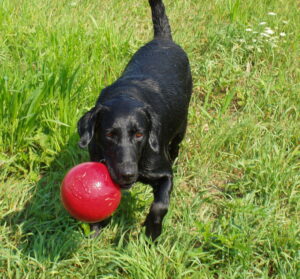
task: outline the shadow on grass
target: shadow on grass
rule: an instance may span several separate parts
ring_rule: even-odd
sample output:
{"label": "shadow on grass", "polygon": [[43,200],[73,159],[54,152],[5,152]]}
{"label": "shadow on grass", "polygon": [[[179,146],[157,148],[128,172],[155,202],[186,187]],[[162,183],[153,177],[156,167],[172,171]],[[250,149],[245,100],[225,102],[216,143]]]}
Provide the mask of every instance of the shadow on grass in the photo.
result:
{"label": "shadow on grass", "polygon": [[[70,258],[74,252],[78,249],[81,242],[86,240],[87,236],[84,233],[80,222],[72,218],[65,210],[62,205],[60,198],[60,185],[63,178],[67,171],[75,165],[89,160],[87,152],[80,149],[77,145],[78,135],[74,134],[55,159],[47,171],[43,173],[40,179],[33,188],[33,197],[27,203],[22,211],[12,213],[8,215],[1,221],[1,225],[9,226],[11,230],[11,237],[15,239],[17,231],[21,231],[21,239],[19,247],[23,254],[42,262],[47,261],[57,261]],[[114,243],[116,246],[122,236],[127,235],[129,230],[136,222],[134,217],[135,205],[135,201],[134,196],[127,192],[122,195],[120,207],[114,215],[109,224],[113,226],[117,226],[118,230]]]}

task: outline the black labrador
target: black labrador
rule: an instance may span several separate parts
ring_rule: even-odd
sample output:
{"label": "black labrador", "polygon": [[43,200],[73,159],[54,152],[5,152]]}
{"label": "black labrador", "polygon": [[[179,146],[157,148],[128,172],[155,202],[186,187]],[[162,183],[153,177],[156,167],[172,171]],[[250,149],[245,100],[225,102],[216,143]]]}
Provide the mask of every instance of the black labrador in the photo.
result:
{"label": "black labrador", "polygon": [[[187,124],[187,115],[192,89],[192,80],[189,61],[185,52],[172,39],[171,31],[162,0],[148,0],[151,7],[154,30],[154,39],[138,50],[134,55],[120,78],[111,85],[103,89],[94,107],[80,118],[78,125],[78,130],[80,137],[79,145],[83,148],[88,146],[91,161],[101,161],[105,162],[114,181],[119,184],[121,188],[128,189],[137,181],[153,186],[154,201],[145,222],[146,230],[146,235],[155,240],[162,232],[162,221],[168,210],[173,183],[172,163],[178,155],[179,144],[184,137]],[[93,225],[93,229],[101,228],[101,223]]]}

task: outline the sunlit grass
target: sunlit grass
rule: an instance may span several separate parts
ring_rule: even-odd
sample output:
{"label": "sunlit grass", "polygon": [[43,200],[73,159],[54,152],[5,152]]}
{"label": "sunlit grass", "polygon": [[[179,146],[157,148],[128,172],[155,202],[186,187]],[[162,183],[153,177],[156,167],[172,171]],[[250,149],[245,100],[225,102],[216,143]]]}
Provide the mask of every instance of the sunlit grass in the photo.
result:
{"label": "sunlit grass", "polygon": [[0,273],[3,278],[193,278],[300,278],[300,213],[300,170],[299,128],[300,118],[299,37],[297,31],[300,24],[297,1],[241,1],[237,0],[205,1],[165,1],[175,39],[187,52],[191,61],[194,80],[194,93],[192,97],[187,134],[175,167],[175,184],[170,211],[164,222],[164,233],[156,245],[149,246],[141,225],[152,201],[151,189],[141,184],[136,185],[131,192],[124,193],[121,205],[109,225],[96,240],[86,237],[85,225],[71,219],[61,206],[59,194],[60,182],[68,169],[77,163],[88,160],[87,152],[80,150],[77,146],[76,124],[80,116],[93,105],[101,89],[117,78],[134,52],[153,36],[148,1],[78,1],[0,0],[0,242]]}

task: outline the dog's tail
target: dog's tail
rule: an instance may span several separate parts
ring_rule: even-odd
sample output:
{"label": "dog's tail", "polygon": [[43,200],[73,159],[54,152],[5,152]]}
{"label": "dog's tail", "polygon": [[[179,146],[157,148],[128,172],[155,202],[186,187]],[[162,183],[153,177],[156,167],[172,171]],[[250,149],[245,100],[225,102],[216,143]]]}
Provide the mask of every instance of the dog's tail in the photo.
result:
{"label": "dog's tail", "polygon": [[165,12],[165,8],[162,0],[149,0],[149,3],[151,7],[152,14],[152,18],[154,30],[154,38],[159,38],[172,40],[172,37],[171,30],[167,16]]}

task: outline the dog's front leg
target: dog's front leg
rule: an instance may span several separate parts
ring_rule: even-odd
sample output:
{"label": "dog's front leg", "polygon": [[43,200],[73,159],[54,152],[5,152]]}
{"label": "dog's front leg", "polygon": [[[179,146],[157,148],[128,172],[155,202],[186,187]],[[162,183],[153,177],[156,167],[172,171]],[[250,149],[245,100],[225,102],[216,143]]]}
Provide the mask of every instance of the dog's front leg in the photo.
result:
{"label": "dog's front leg", "polygon": [[154,200],[151,206],[150,211],[148,215],[144,224],[146,227],[146,235],[154,240],[161,234],[162,230],[162,222],[165,215],[167,214],[170,200],[170,195],[172,190],[173,184],[173,179],[171,175],[161,178],[155,183],[152,184],[154,197]]}

